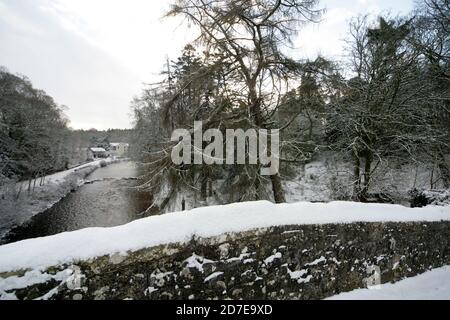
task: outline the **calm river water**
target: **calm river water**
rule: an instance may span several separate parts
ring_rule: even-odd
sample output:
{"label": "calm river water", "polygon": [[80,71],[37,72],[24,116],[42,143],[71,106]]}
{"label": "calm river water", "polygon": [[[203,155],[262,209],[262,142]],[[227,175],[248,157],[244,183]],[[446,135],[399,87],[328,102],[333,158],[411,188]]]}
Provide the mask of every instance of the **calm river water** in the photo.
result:
{"label": "calm river water", "polygon": [[137,178],[139,174],[137,165],[132,162],[119,162],[96,170],[87,178],[88,182],[76,191],[70,194],[54,206],[46,211],[37,215],[24,225],[16,228],[6,237],[6,242],[13,242],[26,239],[39,237],[91,227],[111,227],[121,225],[143,217],[141,213],[148,208],[151,202],[151,196],[146,193],[140,192],[133,188],[138,184]]}

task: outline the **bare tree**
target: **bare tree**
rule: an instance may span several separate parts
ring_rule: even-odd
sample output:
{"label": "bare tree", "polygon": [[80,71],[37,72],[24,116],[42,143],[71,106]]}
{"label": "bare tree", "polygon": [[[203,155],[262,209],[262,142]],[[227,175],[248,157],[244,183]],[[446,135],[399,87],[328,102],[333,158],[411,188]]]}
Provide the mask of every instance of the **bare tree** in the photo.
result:
{"label": "bare tree", "polygon": [[414,28],[414,33],[410,40],[412,44],[421,54],[420,59],[423,65],[423,80],[431,84],[429,99],[428,103],[433,116],[432,124],[442,132],[442,137],[439,142],[432,145],[427,151],[429,161],[435,163],[440,172],[440,179],[445,188],[450,188],[450,165],[445,157],[450,153],[448,142],[450,139],[450,68],[450,4],[444,0],[426,0],[419,5],[415,13],[416,17]]}
{"label": "bare tree", "polygon": [[355,76],[351,80],[342,82],[341,94],[330,104],[329,127],[329,136],[334,147],[351,155],[353,160],[354,175],[353,182],[355,200],[367,201],[375,170],[383,163],[393,160],[399,163],[410,161],[421,161],[420,155],[437,142],[442,140],[442,132],[433,125],[433,115],[436,110],[428,103],[432,87],[429,82],[423,81],[424,75],[420,60],[420,51],[410,44],[413,27],[413,20],[380,18],[378,27],[372,28],[366,16],[352,21],[351,28],[350,53],[352,69]]}
{"label": "bare tree", "polygon": [[[289,44],[302,23],[316,21],[322,11],[314,9],[317,1],[311,0],[294,1],[284,0],[258,0],[254,1],[232,0],[179,0],[172,7],[169,16],[182,16],[198,28],[200,33],[196,43],[205,49],[207,55],[215,56],[219,64],[227,70],[226,79],[228,83],[228,96],[232,96],[234,107],[239,110],[240,117],[247,119],[248,125],[253,127],[268,129],[272,128],[277,124],[273,117],[280,105],[283,96],[288,90],[292,80],[299,75],[300,64],[282,53],[285,46]],[[285,198],[279,174],[270,176],[274,199],[277,203],[284,202]],[[258,190],[262,178],[256,175],[254,179],[255,188]]]}

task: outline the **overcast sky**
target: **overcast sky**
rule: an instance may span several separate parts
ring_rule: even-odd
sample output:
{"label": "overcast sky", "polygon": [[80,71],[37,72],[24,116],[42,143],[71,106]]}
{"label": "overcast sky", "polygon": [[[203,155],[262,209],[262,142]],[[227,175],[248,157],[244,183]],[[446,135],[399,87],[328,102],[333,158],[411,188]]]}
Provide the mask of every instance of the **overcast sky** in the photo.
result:
{"label": "overcast sky", "polygon": [[[130,100],[141,91],[143,82],[152,82],[157,78],[167,57],[175,59],[185,44],[192,39],[192,35],[180,21],[161,19],[170,2],[166,0],[0,0],[0,64],[8,68],[10,72],[23,74],[31,79],[35,87],[45,90],[60,104],[69,107],[65,112],[71,121],[71,127],[87,129],[131,128]],[[327,11],[321,24],[305,27],[295,44],[295,56],[313,58],[319,53],[331,57],[339,58],[342,54],[342,40],[346,33],[348,20],[353,16],[366,13],[377,14],[381,12],[406,13],[413,9],[414,0],[322,0],[319,7],[326,7]]]}

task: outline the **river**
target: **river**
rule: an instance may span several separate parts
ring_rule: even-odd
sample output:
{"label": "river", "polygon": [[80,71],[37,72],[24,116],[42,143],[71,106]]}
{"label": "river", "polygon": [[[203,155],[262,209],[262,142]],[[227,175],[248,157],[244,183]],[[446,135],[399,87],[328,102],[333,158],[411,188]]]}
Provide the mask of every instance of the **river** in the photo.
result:
{"label": "river", "polygon": [[47,236],[69,231],[92,227],[112,227],[125,224],[143,217],[142,213],[151,205],[151,195],[138,191],[134,187],[138,184],[139,168],[134,162],[118,162],[96,170],[86,179],[87,183],[68,195],[51,208],[35,216],[27,223],[12,230],[5,239],[6,243],[32,238]]}

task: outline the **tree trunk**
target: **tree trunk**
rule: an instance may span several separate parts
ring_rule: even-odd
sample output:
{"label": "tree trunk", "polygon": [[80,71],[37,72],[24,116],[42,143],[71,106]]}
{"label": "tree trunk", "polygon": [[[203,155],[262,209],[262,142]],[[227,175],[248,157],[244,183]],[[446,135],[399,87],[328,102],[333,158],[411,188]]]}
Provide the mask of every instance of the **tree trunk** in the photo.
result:
{"label": "tree trunk", "polygon": [[360,168],[361,164],[360,163],[360,159],[358,154],[355,150],[353,154],[354,162],[353,181],[353,194],[352,199],[353,201],[357,201],[359,200],[360,188]]}
{"label": "tree trunk", "polygon": [[433,190],[434,188],[434,176],[435,166],[436,166],[434,163],[430,174],[430,189]]}
{"label": "tree trunk", "polygon": [[[253,117],[254,122],[256,126],[260,128],[265,129],[261,113],[261,100],[258,96],[256,88],[256,83],[249,83],[250,93],[250,111]],[[286,203],[285,195],[279,174],[271,175],[272,188],[274,199],[276,203]],[[259,198],[259,185],[256,185],[256,191]]]}
{"label": "tree trunk", "polygon": [[208,180],[208,197],[212,197],[213,195],[212,179],[210,177]]}
{"label": "tree trunk", "polygon": [[371,167],[372,169],[373,156],[371,152],[367,151],[365,155],[365,160],[364,177],[364,181],[362,190],[360,194],[360,201],[362,202],[366,202],[368,198],[368,193],[371,180]]}
{"label": "tree trunk", "polygon": [[284,192],[279,174],[277,174],[271,176],[272,188],[274,196],[274,199],[276,203],[285,203],[286,201]]}
{"label": "tree trunk", "polygon": [[450,189],[450,169],[448,164],[446,161],[444,154],[441,152],[439,152],[438,157],[438,167],[440,171],[443,184],[444,188],[448,189],[449,187]]}
{"label": "tree trunk", "polygon": [[208,180],[208,176],[206,172],[206,169],[203,165],[202,167],[200,181],[201,179],[201,198],[204,202],[206,200],[208,195],[207,192]]}
{"label": "tree trunk", "polygon": [[19,200],[20,196],[22,192],[23,186],[23,184],[19,182],[19,189],[16,194],[15,199],[16,201]]}

